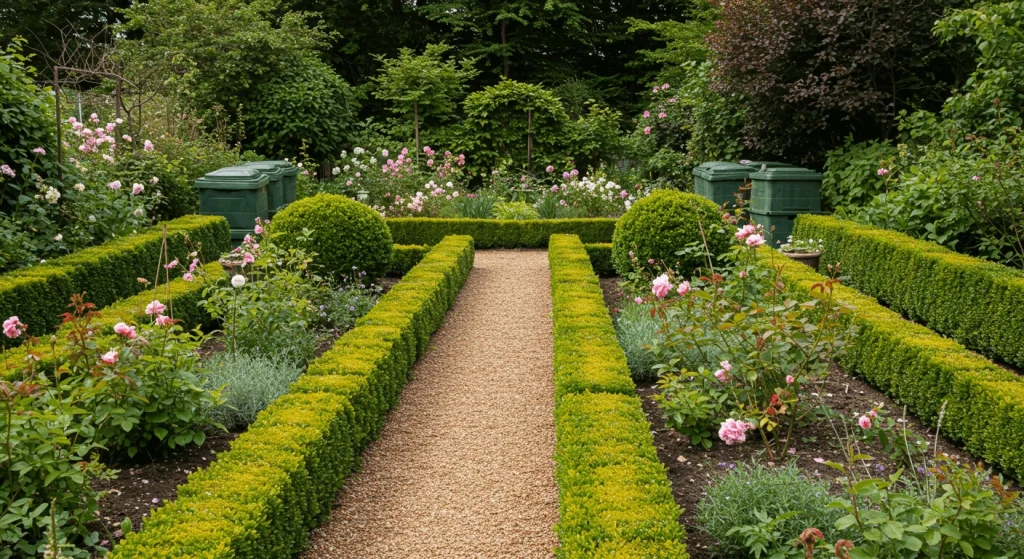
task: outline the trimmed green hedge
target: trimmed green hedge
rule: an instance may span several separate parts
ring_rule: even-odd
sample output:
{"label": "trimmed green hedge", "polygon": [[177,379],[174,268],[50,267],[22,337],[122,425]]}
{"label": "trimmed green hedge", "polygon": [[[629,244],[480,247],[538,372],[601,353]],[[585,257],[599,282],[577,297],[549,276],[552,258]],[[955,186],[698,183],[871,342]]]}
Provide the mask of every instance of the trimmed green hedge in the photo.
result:
{"label": "trimmed green hedge", "polygon": [[550,238],[549,257],[553,300],[556,440],[556,478],[559,488],[560,517],[555,529],[561,543],[555,554],[562,559],[629,557],[686,559],[685,532],[678,520],[681,513],[673,498],[670,484],[656,452],[651,432],[628,369],[588,255],[579,237],[555,234]]}
{"label": "trimmed green hedge", "polygon": [[[99,311],[100,316],[92,322],[101,326],[104,333],[111,333],[115,324],[122,322],[132,324],[147,320],[145,306],[155,299],[159,300],[168,305],[170,316],[182,321],[182,326],[187,329],[211,324],[211,318],[199,305],[205,287],[211,282],[219,281],[227,276],[218,261],[214,261],[203,266],[203,274],[195,274],[203,279],[187,282],[180,278],[121,300]],[[22,368],[27,352],[26,347],[22,346],[5,350],[0,366],[0,378],[15,379]],[[51,370],[55,355],[47,348],[40,357],[40,366],[45,370]],[[57,336],[62,339],[70,332],[70,326],[57,329]]]}
{"label": "trimmed green hedge", "polygon": [[796,220],[793,237],[823,239],[825,244],[821,261],[822,271],[829,264],[841,263],[841,273],[855,287],[867,294],[877,298],[891,308],[990,357],[1002,360],[1017,367],[1024,367],[1024,272],[954,252],[936,244],[912,238],[904,234],[822,216],[801,215]]}
{"label": "trimmed green hedge", "polygon": [[328,516],[333,502],[345,479],[358,468],[360,451],[377,436],[388,410],[393,407],[416,359],[426,347],[431,333],[438,328],[472,267],[474,251],[471,237],[450,237],[437,244],[354,328],[337,340],[333,347],[312,363],[287,394],[275,400],[211,467],[191,474],[187,483],[178,489],[178,499],[153,512],[140,532],[130,534],[109,554],[110,559],[185,557],[212,559],[245,558],[276,559],[292,558],[305,547],[310,531]]}
{"label": "trimmed green hedge", "polygon": [[421,261],[424,256],[429,252],[431,246],[425,245],[397,245],[393,245],[390,265],[389,265],[386,276],[391,277],[401,277]]}
{"label": "trimmed green hedge", "polygon": [[583,245],[589,257],[595,273],[601,278],[617,277],[618,275],[612,263],[612,243],[588,243]]}
{"label": "trimmed green hedge", "polygon": [[507,220],[459,218],[455,219],[433,218],[388,218],[386,220],[395,244],[417,244],[434,245],[447,235],[468,235],[473,237],[477,248],[542,248],[548,246],[548,238],[554,234],[575,234],[587,243],[604,243],[611,242],[615,227],[616,218],[589,218],[571,219]]}
{"label": "trimmed green hedge", "polygon": [[[1024,378],[1007,371],[961,345],[901,316],[851,287],[839,285],[834,290],[837,297],[854,307],[853,320],[862,329],[847,353],[838,362],[846,370],[863,378],[909,409],[924,422],[933,427],[938,423],[940,412],[945,404],[942,433],[959,442],[972,454],[1000,468],[1019,480],[1024,479]],[[823,281],[824,277],[802,264],[793,262],[769,249],[763,249],[762,258],[783,266],[782,272],[789,289],[809,292],[813,285]]]}
{"label": "trimmed green hedge", "polygon": [[[14,314],[29,326],[29,333],[39,336],[52,333],[73,294],[87,292],[87,300],[102,308],[120,299],[137,293],[145,287],[136,280],[140,277],[152,279],[157,270],[161,252],[163,226],[167,227],[168,253],[173,257],[183,258],[191,249],[184,243],[187,236],[193,245],[201,243],[203,261],[215,260],[225,251],[230,249],[230,229],[224,217],[189,215],[146,229],[135,235],[119,238],[34,266],[0,276],[0,314],[4,319]],[[8,346],[20,343],[4,338],[0,342]]]}

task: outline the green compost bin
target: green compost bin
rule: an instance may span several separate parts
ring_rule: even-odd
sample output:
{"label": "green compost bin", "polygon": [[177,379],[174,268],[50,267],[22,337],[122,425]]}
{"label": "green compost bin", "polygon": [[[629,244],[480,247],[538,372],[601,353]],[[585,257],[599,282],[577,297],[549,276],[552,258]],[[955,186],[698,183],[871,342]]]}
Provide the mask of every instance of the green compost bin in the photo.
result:
{"label": "green compost bin", "polygon": [[284,160],[274,160],[265,162],[274,164],[283,171],[282,180],[284,191],[284,205],[290,204],[296,200],[296,188],[297,176],[299,172],[299,168]]}
{"label": "green compost bin", "polygon": [[267,189],[268,193],[268,208],[271,215],[275,213],[286,204],[285,200],[283,180],[284,174],[283,169],[273,162],[263,161],[259,162],[246,162],[242,166],[256,169],[269,177]]}
{"label": "green compost bin", "polygon": [[771,215],[805,213],[817,213],[821,211],[820,192],[822,181],[822,174],[809,169],[796,167],[770,168],[750,174],[752,185],[750,212],[765,215]]}
{"label": "green compost bin", "polygon": [[194,182],[199,191],[200,213],[204,215],[222,215],[228,220],[233,241],[240,241],[245,235],[253,232],[256,218],[269,219],[268,190],[269,177],[257,168],[245,166],[237,166],[224,168],[208,173]]}
{"label": "green compost bin", "polygon": [[795,167],[795,165],[780,162],[770,161],[763,161],[741,160],[737,163],[749,167],[753,172],[757,172],[765,168],[784,168]]}
{"label": "green compost bin", "polygon": [[728,203],[730,207],[734,207],[735,195],[740,192],[751,172],[751,168],[745,165],[730,162],[712,161],[700,165],[693,169],[694,181],[694,192],[699,195],[712,201],[719,206]]}
{"label": "green compost bin", "polygon": [[765,239],[768,240],[773,248],[777,248],[782,244],[786,243],[792,234],[794,227],[794,221],[797,215],[809,213],[823,213],[821,212],[809,212],[764,214],[751,211],[749,214],[751,219],[755,224],[763,226]]}

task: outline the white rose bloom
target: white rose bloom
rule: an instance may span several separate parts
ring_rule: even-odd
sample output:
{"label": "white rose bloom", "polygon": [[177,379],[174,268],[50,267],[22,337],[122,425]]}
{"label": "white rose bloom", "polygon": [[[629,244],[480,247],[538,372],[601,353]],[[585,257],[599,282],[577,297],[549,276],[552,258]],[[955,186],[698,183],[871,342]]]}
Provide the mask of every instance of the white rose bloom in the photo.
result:
{"label": "white rose bloom", "polygon": [[347,152],[346,150],[342,150],[340,154],[340,157],[345,158],[343,157],[347,157]]}
{"label": "white rose bloom", "polygon": [[246,282],[246,278],[242,275],[239,274],[232,277],[231,283],[233,287],[238,288],[244,286]]}
{"label": "white rose bloom", "polygon": [[351,168],[351,166],[350,165],[346,165],[343,167],[343,171],[346,172],[348,172]]}
{"label": "white rose bloom", "polygon": [[341,168],[337,167],[333,167],[332,170],[332,174],[337,175],[341,173]]}
{"label": "white rose bloom", "polygon": [[377,157],[370,157],[369,162],[370,164],[375,165],[376,165],[378,161],[376,158]]}
{"label": "white rose bloom", "polygon": [[96,217],[93,215],[89,215],[87,219],[88,219],[88,221],[93,223],[96,222]]}
{"label": "white rose bloom", "polygon": [[361,155],[364,151],[364,149],[360,147],[357,147],[353,149],[353,153],[356,155]]}
{"label": "white rose bloom", "polygon": [[75,190],[80,192],[84,191],[85,187],[85,185],[81,183],[76,183],[73,187]]}
{"label": "white rose bloom", "polygon": [[55,241],[60,242],[61,242],[63,238],[62,234],[58,233],[54,238]]}
{"label": "white rose bloom", "polygon": [[132,213],[138,218],[142,218],[144,214],[144,212],[143,208],[138,208]]}

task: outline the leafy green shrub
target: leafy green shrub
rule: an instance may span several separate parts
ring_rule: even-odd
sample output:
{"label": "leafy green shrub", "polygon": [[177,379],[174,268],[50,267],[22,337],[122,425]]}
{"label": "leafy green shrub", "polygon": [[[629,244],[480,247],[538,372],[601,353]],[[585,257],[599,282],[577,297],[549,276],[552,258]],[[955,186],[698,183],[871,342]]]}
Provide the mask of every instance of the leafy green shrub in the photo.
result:
{"label": "leafy green shrub", "polygon": [[615,268],[622,277],[633,271],[635,262],[645,265],[648,261],[663,262],[670,266],[678,262],[677,269],[686,272],[707,264],[703,256],[692,254],[677,256],[676,252],[692,245],[702,244],[705,239],[713,257],[725,252],[731,242],[731,234],[725,229],[717,206],[712,202],[697,195],[668,190],[658,190],[634,204],[617,222],[613,238],[612,258]]}
{"label": "leafy green shrub", "polygon": [[718,550],[728,555],[747,556],[750,552],[743,533],[735,528],[762,524],[759,514],[772,519],[793,511],[798,514],[780,521],[774,525],[782,534],[780,541],[786,544],[796,539],[805,528],[814,527],[821,530],[827,541],[835,542],[838,535],[833,523],[841,516],[837,510],[825,508],[831,501],[828,482],[809,479],[792,463],[785,467],[767,468],[760,465],[734,464],[722,464],[729,470],[724,476],[707,487],[705,496],[698,505],[698,519],[702,529],[718,541]]}
{"label": "leafy green shrub", "polygon": [[[374,278],[384,275],[391,261],[392,236],[383,218],[369,207],[339,195],[321,194],[292,203],[274,218],[275,233],[281,236],[280,243],[287,248],[302,248],[309,253],[317,253],[314,262],[319,268],[336,277],[356,269],[365,271]],[[301,234],[307,229],[312,232],[307,236]]]}
{"label": "leafy green shrub", "polygon": [[624,350],[633,380],[640,382],[650,381],[657,378],[657,373],[653,370],[656,363],[655,354],[644,346],[655,342],[660,323],[659,319],[651,315],[651,306],[646,304],[638,304],[624,300],[618,314],[615,318],[615,327],[619,343]]}
{"label": "leafy green shrub", "polygon": [[442,324],[445,314],[466,279],[473,262],[473,239],[453,236],[438,245],[360,320],[360,324],[337,340],[333,347],[312,363],[290,390],[257,415],[256,421],[208,468],[189,475],[189,482],[179,487],[177,500],[156,510],[140,532],[129,534],[108,556],[114,559],[178,556],[292,556],[305,548],[310,531],[328,516],[341,484],[358,468],[358,454],[374,439],[408,378],[411,366],[425,349],[432,333]]}
{"label": "leafy green shrub", "polygon": [[592,266],[595,272],[598,276],[603,278],[614,277],[617,275],[611,260],[612,245],[609,241],[608,243],[586,243],[584,246],[590,258]]}
{"label": "leafy green shrub", "polygon": [[497,219],[502,220],[522,220],[539,219],[540,216],[536,209],[531,206],[527,203],[522,201],[504,201],[495,203],[492,209],[492,216]]}
{"label": "leafy green shrub", "polygon": [[392,259],[386,275],[389,277],[401,277],[417,264],[430,249],[428,245],[406,245],[394,244],[392,252]]}
{"label": "leafy green shrub", "polygon": [[887,174],[879,174],[879,168],[893,173],[890,162],[897,154],[896,148],[884,142],[875,141],[854,143],[848,138],[845,145],[828,152],[821,188],[822,201],[829,207],[834,209],[861,206],[871,202],[874,197],[887,191]]}
{"label": "leafy green shrub", "polygon": [[205,371],[201,376],[208,387],[222,390],[223,404],[213,408],[208,413],[210,418],[228,428],[252,423],[259,412],[266,408],[272,401],[288,391],[289,385],[297,379],[302,372],[302,368],[292,360],[273,356],[264,356],[240,354],[233,357],[227,352],[216,354],[204,364]]}

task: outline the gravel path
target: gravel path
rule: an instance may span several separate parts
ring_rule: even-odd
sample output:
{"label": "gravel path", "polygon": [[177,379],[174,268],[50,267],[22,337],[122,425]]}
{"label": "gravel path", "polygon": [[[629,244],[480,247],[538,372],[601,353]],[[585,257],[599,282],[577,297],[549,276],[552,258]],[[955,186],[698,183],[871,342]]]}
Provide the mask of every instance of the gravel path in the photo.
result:
{"label": "gravel path", "polygon": [[427,352],[415,367],[414,378],[404,389],[398,407],[392,411],[380,437],[364,454],[362,470],[345,483],[329,521],[314,531],[304,559],[421,558],[549,558],[558,541],[551,528],[557,520],[557,489],[554,479],[554,446],[551,300],[547,252],[539,250],[477,251],[473,270]]}

